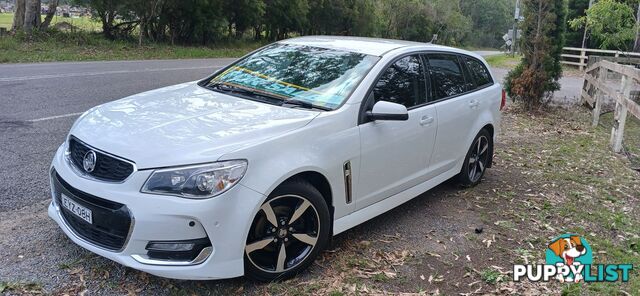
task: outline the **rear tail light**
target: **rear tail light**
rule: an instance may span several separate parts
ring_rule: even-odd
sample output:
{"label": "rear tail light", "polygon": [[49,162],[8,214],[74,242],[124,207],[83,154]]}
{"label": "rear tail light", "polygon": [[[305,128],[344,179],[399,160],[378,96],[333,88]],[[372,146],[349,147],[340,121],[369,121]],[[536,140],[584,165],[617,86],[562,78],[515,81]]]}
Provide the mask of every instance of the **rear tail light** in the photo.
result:
{"label": "rear tail light", "polygon": [[506,105],[506,92],[503,88],[502,90],[502,95],[501,99],[500,110],[503,110]]}

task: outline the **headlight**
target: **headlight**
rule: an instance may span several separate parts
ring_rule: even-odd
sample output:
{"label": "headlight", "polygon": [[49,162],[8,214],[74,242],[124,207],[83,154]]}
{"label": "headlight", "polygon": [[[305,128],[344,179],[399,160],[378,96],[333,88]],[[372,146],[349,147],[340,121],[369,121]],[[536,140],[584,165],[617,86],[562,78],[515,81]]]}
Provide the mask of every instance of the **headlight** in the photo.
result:
{"label": "headlight", "polygon": [[247,165],[247,160],[231,160],[202,165],[198,165],[155,170],[144,184],[141,192],[146,193],[172,195],[187,198],[201,199],[208,198],[218,195],[226,191],[235,185],[243,176],[246,171]]}

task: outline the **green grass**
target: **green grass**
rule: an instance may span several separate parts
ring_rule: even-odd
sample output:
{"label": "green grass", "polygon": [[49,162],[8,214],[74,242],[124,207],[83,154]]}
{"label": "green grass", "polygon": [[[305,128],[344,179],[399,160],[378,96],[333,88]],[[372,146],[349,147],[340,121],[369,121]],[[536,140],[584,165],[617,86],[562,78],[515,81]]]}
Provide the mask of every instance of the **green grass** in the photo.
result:
{"label": "green grass", "polygon": [[503,280],[503,277],[501,273],[493,269],[489,268],[487,268],[481,272],[481,276],[482,280],[489,284],[495,285],[497,283]]}
{"label": "green grass", "polygon": [[472,46],[463,46],[462,48],[469,51],[499,51],[500,49],[490,47]]}
{"label": "green grass", "polygon": [[[139,46],[136,40],[107,40],[100,33],[100,24],[87,17],[75,18],[67,18],[55,16],[51,23],[68,22],[79,29],[71,32],[63,32],[56,30],[50,30],[46,32],[37,32],[30,36],[20,33],[14,36],[0,37],[0,63],[16,63],[66,61],[128,60],[165,59],[214,58],[227,57],[239,57],[264,44],[251,41],[240,41],[220,42],[214,45],[206,46],[185,46],[146,42]],[[0,27],[10,28],[13,20],[13,13],[0,13]]]}
{"label": "green grass", "polygon": [[[630,164],[622,157],[616,156],[609,147],[609,136],[612,120],[610,113],[601,117],[601,125],[593,129],[589,128],[589,115],[585,112],[578,118],[571,119],[577,113],[564,111],[536,117],[536,125],[544,125],[555,130],[559,126],[567,127],[559,137],[542,134],[535,145],[524,145],[513,148],[518,150],[518,155],[526,155],[531,153],[526,146],[533,146],[540,156],[527,158],[527,172],[546,185],[555,184],[559,190],[556,197],[548,193],[544,200],[531,200],[535,202],[549,201],[554,203],[553,207],[540,206],[537,211],[530,212],[528,216],[552,225],[562,225],[560,231],[578,233],[586,236],[597,257],[593,259],[598,264],[633,264],[636,268],[640,263],[640,258],[636,250],[640,240],[635,236],[640,230],[640,221],[632,209],[635,208],[638,179],[637,173],[629,169]],[[633,269],[628,283],[591,283],[587,285],[576,285],[563,287],[562,295],[613,295],[622,289],[634,295],[640,295],[640,280],[637,269]],[[627,123],[630,133],[625,133],[625,147],[632,142],[636,143],[640,137],[636,120],[627,119]],[[569,221],[563,217],[572,217]]]}
{"label": "green grass", "polygon": [[[98,31],[102,29],[100,23],[95,21],[88,17],[81,17],[77,18],[67,17],[55,16],[52,20],[51,25],[55,25],[56,23],[65,22],[69,23],[74,26],[81,30],[88,31]],[[0,13],[0,27],[4,27],[10,29],[12,25],[14,13]],[[43,21],[46,15],[42,15]]]}
{"label": "green grass", "polygon": [[32,36],[19,35],[0,38],[0,63],[15,63],[65,61],[127,60],[168,59],[210,58],[231,57],[239,57],[258,47],[263,44],[249,41],[243,41],[220,43],[213,46],[173,46],[162,43],[144,43],[141,47],[134,41],[125,41],[121,40],[115,41],[107,40],[98,33],[78,32],[64,32],[51,31],[46,33],[38,33]]}
{"label": "green grass", "polygon": [[[623,147],[631,163],[633,168],[640,169],[640,119],[634,117],[631,113],[627,113],[627,120],[625,124],[625,128],[623,140]],[[613,116],[614,116],[613,111],[609,113],[603,114],[600,118],[600,126],[604,127],[609,133],[614,121]]]}
{"label": "green grass", "polygon": [[0,27],[10,28],[12,24],[13,18],[13,14],[11,13],[0,13]]}
{"label": "green grass", "polygon": [[6,282],[2,281],[0,284],[0,294],[5,293],[9,294],[22,295],[29,295],[42,294],[43,290],[42,285],[36,282]]}
{"label": "green grass", "polygon": [[510,56],[512,55],[504,54],[497,54],[499,55],[494,55],[486,57],[485,59],[490,66],[497,68],[505,68],[509,69],[514,67],[520,62],[521,56],[516,55],[515,57]]}

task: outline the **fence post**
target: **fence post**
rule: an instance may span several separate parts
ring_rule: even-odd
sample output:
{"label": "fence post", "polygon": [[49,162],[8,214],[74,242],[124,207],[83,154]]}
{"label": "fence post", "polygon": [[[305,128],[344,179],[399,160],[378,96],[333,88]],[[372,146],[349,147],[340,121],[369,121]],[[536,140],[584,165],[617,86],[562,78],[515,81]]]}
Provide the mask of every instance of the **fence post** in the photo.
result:
{"label": "fence post", "polygon": [[622,144],[624,133],[625,121],[626,123],[627,110],[626,106],[622,104],[621,99],[629,98],[631,89],[632,80],[623,74],[622,77],[621,87],[619,96],[616,100],[616,104],[614,114],[614,122],[611,134],[611,145],[614,152],[618,153],[622,151]]}
{"label": "fence post", "polygon": [[581,50],[580,57],[580,63],[579,70],[582,71],[585,69],[586,61],[586,51],[583,47]]}
{"label": "fence post", "polygon": [[[597,127],[599,123],[599,119],[601,112],[603,100],[605,95],[604,91],[602,91],[598,85],[593,86],[595,90],[594,95],[594,100],[595,98],[593,113],[592,126]],[[606,83],[606,77],[608,70],[604,67],[600,66],[598,70],[598,77],[597,81],[603,85],[607,84]]]}

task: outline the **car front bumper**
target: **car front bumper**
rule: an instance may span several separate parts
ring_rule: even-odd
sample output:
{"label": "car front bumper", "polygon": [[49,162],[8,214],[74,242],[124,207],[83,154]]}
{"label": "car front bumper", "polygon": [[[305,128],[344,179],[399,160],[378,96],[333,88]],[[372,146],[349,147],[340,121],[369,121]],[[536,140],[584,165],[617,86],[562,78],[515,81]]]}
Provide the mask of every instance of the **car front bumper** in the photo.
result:
{"label": "car front bumper", "polygon": [[[63,216],[61,206],[56,197],[60,195],[53,185],[54,181],[52,176],[52,201],[48,209],[48,213],[70,239],[85,249],[129,267],[163,277],[178,279],[216,279],[242,276],[244,271],[243,261],[245,241],[253,218],[264,200],[265,196],[240,184],[219,196],[203,200],[193,200],[170,196],[146,194],[140,193],[140,189],[153,170],[142,170],[134,172],[124,183],[110,183],[86,179],[73,171],[64,154],[62,145],[56,153],[51,168],[52,172],[74,189],[103,199],[126,205],[131,217],[131,227],[123,246],[117,250],[105,248],[83,237]],[[197,260],[188,261],[172,260],[157,260],[148,256],[146,248],[149,241],[179,241],[200,239],[207,238],[211,241],[211,248],[200,253]],[[97,214],[93,220],[101,218]]]}

